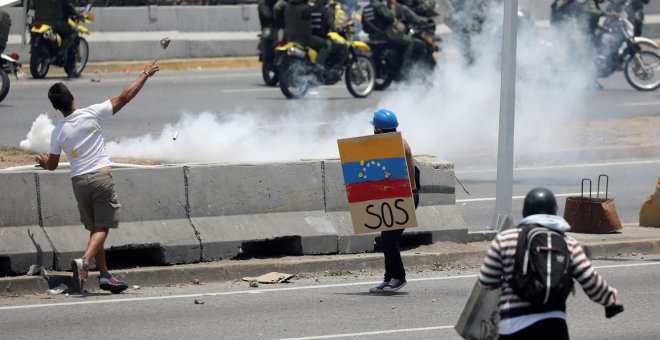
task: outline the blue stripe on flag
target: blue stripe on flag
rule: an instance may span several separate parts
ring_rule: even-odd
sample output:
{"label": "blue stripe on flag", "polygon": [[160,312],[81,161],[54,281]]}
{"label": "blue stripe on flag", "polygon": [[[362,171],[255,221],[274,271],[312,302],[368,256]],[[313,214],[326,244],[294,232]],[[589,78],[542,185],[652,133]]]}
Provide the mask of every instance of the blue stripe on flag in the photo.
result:
{"label": "blue stripe on flag", "polygon": [[343,163],[342,168],[345,184],[349,184],[373,181],[379,181],[389,179],[405,179],[409,178],[408,175],[405,158],[388,158],[384,159],[379,159],[356,162]]}

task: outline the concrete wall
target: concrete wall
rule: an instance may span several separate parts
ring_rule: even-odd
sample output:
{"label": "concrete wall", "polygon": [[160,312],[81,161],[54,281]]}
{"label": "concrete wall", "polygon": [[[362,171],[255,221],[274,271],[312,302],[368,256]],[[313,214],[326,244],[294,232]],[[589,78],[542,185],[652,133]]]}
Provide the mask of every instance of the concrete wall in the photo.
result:
{"label": "concrete wall", "polygon": [[[256,5],[225,5],[223,6],[150,6],[128,7],[97,7],[92,9],[95,19],[91,24],[83,24],[90,29],[92,33],[97,32],[177,31],[184,32],[254,32],[259,31],[260,27]],[[10,34],[20,34],[22,29],[21,25],[23,21],[21,8],[12,7],[5,9],[10,15],[12,20],[12,25],[10,29]]]}
{"label": "concrete wall", "polygon": [[[298,255],[373,252],[378,234],[354,235],[338,160],[265,164],[167,166],[136,169],[118,169],[112,172],[121,205],[119,229],[111,231],[105,248],[113,255],[127,253],[148,256],[152,265],[187,263],[235,258],[246,254],[267,253]],[[80,222],[68,170],[42,171],[27,172],[0,172],[0,188],[11,195],[0,195],[0,274],[26,272],[30,264],[40,263],[49,268],[68,270],[72,259],[80,256],[85,249],[89,235]],[[422,173],[421,203],[417,213],[420,226],[406,231],[404,237],[422,236],[422,244],[440,240],[467,241],[467,228],[455,205],[453,164],[433,157],[417,157]]]}

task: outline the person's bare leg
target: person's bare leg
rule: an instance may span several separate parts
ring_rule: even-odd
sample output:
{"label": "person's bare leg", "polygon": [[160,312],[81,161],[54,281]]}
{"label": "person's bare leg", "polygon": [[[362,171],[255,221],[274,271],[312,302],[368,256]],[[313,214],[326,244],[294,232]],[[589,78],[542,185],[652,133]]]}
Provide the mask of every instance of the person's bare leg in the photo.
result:
{"label": "person's bare leg", "polygon": [[[103,247],[109,231],[107,228],[103,228],[90,233],[90,239],[85,253],[82,258],[85,266],[89,266],[92,259],[96,257],[100,252],[103,252]],[[107,268],[105,262],[105,258],[103,255],[103,263],[101,264],[97,258],[97,265],[101,271],[102,265],[107,272]]]}
{"label": "person's bare leg", "polygon": [[96,262],[100,275],[101,276],[105,276],[109,274],[109,271],[107,267],[105,254],[105,250],[103,248],[96,254],[95,258]]}

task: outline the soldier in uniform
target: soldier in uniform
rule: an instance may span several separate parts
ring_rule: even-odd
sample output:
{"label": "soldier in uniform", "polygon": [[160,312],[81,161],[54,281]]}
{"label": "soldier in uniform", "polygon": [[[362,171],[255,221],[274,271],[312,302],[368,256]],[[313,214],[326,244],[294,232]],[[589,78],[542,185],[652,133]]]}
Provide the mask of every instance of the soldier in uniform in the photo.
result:
{"label": "soldier in uniform", "polygon": [[330,41],[313,34],[311,21],[313,12],[319,12],[325,4],[325,0],[317,0],[313,5],[309,5],[305,0],[289,0],[284,9],[285,33],[286,39],[290,41],[294,41],[316,50],[318,53],[316,61],[316,65],[323,70],[331,48]]}

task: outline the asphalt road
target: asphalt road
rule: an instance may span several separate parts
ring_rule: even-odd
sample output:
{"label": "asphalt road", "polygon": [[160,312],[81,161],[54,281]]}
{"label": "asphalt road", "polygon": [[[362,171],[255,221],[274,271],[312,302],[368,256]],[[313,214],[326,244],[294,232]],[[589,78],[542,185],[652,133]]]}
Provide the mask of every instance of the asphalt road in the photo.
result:
{"label": "asphalt road", "polygon": [[[357,273],[347,276],[324,276],[295,279],[290,284],[266,285],[250,289],[246,282],[133,289],[122,295],[95,294],[63,296],[36,295],[0,300],[0,322],[3,338],[10,339],[48,338],[53,339],[86,337],[140,339],[168,338],[277,339],[458,339],[453,327],[476,279],[476,266],[461,272],[409,272],[409,284],[397,294],[389,296],[374,296],[367,293],[369,287],[377,283],[380,273]],[[590,301],[578,287],[576,297],[570,297],[567,312],[570,333],[573,339],[656,339],[660,329],[657,322],[657,306],[660,301],[657,281],[660,276],[660,256],[637,256],[594,261],[598,271],[617,289],[627,311],[612,319],[605,319],[603,307]],[[202,300],[204,304],[194,304],[195,299]]]}

